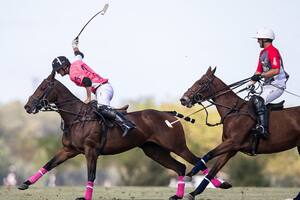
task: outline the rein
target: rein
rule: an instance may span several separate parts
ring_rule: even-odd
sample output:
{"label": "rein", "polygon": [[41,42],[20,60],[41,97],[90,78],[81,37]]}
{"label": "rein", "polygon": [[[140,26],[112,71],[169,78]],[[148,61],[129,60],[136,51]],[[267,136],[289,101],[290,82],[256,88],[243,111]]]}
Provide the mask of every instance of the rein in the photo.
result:
{"label": "rein", "polygon": [[[206,125],[211,127],[216,126],[223,124],[223,123],[227,116],[233,113],[237,112],[241,112],[244,114],[248,114],[248,112],[243,110],[240,110],[237,106],[238,102],[238,100],[232,108],[232,106],[228,106],[221,104],[215,102],[210,99],[216,98],[234,90],[235,89],[245,84],[251,80],[250,76],[249,78],[247,78],[231,84],[216,92],[210,96],[208,96],[206,101],[207,101],[212,105],[223,107],[229,109],[229,110],[225,115],[223,118],[222,116],[220,122],[218,122],[214,124],[209,123],[208,120],[208,112],[205,106],[201,103],[200,99],[195,101],[202,106],[205,111],[206,115],[206,117],[205,121]],[[200,92],[200,89],[202,90],[204,88],[209,88],[211,91],[211,84],[215,78],[211,79],[207,77],[205,77],[209,80],[206,85],[202,88],[199,89],[196,94]],[[246,88],[236,92],[239,93],[247,89],[248,88]]]}
{"label": "rein", "polygon": [[69,99],[61,101],[58,101],[51,103],[47,100],[47,98],[54,86],[54,82],[49,80],[45,79],[47,83],[48,84],[43,96],[39,99],[35,98],[34,100],[37,102],[37,106],[39,109],[39,111],[46,112],[48,112],[53,111],[58,113],[63,112],[72,115],[76,116],[77,118],[80,117],[84,119],[82,120],[75,120],[72,124],[75,122],[77,123],[77,121],[83,121],[90,120],[93,118],[91,117],[87,117],[87,114],[80,114],[80,110],[79,112],[75,112],[68,110],[63,109],[58,107],[57,105],[62,106],[68,104],[79,101],[76,99]]}

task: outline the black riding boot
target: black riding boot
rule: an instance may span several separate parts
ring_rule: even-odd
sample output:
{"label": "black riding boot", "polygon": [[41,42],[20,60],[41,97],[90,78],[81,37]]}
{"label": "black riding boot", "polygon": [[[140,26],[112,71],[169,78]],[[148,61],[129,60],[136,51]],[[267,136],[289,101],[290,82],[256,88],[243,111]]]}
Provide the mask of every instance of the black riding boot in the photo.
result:
{"label": "black riding boot", "polygon": [[120,126],[123,131],[122,137],[123,135],[123,137],[127,135],[127,134],[131,129],[135,128],[135,125],[129,120],[121,113],[114,110],[105,105],[101,105],[98,109],[102,115],[106,118],[110,120],[114,120]]}
{"label": "black riding boot", "polygon": [[269,125],[269,120],[268,111],[265,104],[264,105],[264,100],[262,97],[258,96],[256,96],[253,102],[254,103],[254,107],[258,116],[258,123],[256,127],[256,130],[259,135],[260,136],[264,139],[267,139],[269,135],[269,129],[268,131]]}

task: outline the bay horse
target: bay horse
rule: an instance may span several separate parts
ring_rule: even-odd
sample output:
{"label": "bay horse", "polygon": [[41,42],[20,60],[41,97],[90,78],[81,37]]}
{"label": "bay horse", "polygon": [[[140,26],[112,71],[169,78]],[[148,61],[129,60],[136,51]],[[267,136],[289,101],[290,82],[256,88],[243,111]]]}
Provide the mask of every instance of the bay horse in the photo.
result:
{"label": "bay horse", "polygon": [[[187,175],[191,176],[195,174],[200,170],[206,169],[206,163],[210,160],[218,156],[217,160],[210,171],[196,189],[185,197],[188,199],[193,200],[197,194],[201,194],[205,189],[211,178],[215,176],[224,165],[239,151],[250,155],[252,148],[252,135],[251,130],[256,124],[256,119],[251,116],[251,107],[249,102],[242,99],[230,89],[231,88],[227,85],[215,75],[216,67],[212,70],[210,66],[206,73],[189,88],[183,95],[180,100],[182,105],[189,107],[191,107],[197,103],[208,101],[215,105],[223,123],[223,128],[222,143],[205,155]],[[300,155],[300,106],[287,108],[277,111],[271,111],[269,116],[270,118],[269,130],[270,136],[267,140],[261,140],[258,146],[257,154],[268,154],[280,152],[297,147]]]}
{"label": "bay horse", "polygon": [[[146,155],[166,168],[174,170],[178,175],[178,184],[177,193],[168,199],[173,200],[182,199],[184,194],[184,178],[186,166],[173,158],[169,153],[173,152],[185,160],[194,165],[200,160],[187,148],[183,127],[179,122],[172,130],[165,125],[164,120],[175,120],[176,118],[168,113],[150,109],[129,113],[125,116],[136,124],[136,128],[130,131],[126,137],[122,137],[122,132],[119,127],[113,126],[108,128],[104,119],[101,120],[95,113],[92,106],[84,103],[76,97],[61,83],[55,79],[55,72],[52,72],[47,78],[43,80],[34,93],[30,96],[28,101],[24,107],[27,113],[36,113],[43,108],[45,109],[54,104],[56,110],[69,128],[69,130],[63,134],[62,139],[63,146],[50,161],[45,164],[39,171],[19,186],[19,190],[25,190],[43,176],[43,175],[63,162],[80,154],[84,154],[87,162],[87,167],[88,181],[86,185],[85,197],[76,198],[79,200],[91,200],[96,171],[97,159],[99,155],[108,155],[117,154],[126,151],[135,147],[141,148]],[[221,188],[227,188],[231,186],[228,182],[221,183],[218,179],[215,179],[215,185]],[[102,137],[106,131],[106,138]]]}

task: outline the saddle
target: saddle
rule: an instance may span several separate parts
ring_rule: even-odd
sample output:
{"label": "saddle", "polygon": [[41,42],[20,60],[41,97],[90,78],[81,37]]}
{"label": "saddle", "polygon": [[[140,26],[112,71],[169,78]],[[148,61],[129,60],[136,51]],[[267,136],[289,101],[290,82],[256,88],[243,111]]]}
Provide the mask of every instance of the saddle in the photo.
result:
{"label": "saddle", "polygon": [[[274,111],[278,111],[283,110],[284,106],[285,100],[282,101],[278,103],[270,103],[266,105],[267,111],[267,112]],[[253,108],[253,104],[250,100],[248,103],[248,110],[250,115],[253,119],[257,120],[257,116],[255,112],[255,109]]]}
{"label": "saddle", "polygon": [[268,111],[278,111],[283,109],[284,107],[285,100],[282,101],[278,103],[270,103],[266,105]]}
{"label": "saddle", "polygon": [[126,115],[127,113],[127,109],[128,111],[129,105],[127,104],[119,108],[112,108],[115,110],[118,112],[119,112]]}

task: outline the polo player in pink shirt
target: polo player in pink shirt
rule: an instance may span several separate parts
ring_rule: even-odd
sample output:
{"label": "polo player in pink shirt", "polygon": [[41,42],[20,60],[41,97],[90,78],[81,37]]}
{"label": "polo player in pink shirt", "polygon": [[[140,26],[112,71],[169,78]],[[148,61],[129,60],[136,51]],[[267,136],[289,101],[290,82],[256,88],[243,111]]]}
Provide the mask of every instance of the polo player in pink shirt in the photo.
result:
{"label": "polo player in pink shirt", "polygon": [[91,97],[92,93],[95,94],[97,101],[98,105],[96,109],[98,113],[102,115],[106,118],[110,120],[115,120],[118,125],[122,128],[123,132],[123,136],[126,136],[129,130],[133,129],[136,126],[130,121],[122,114],[116,111],[110,107],[110,102],[112,99],[114,91],[111,85],[107,79],[102,77],[86,64],[82,60],[84,57],[83,53],[79,51],[78,44],[78,40],[77,38],[73,40],[72,45],[75,57],[75,61],[71,63],[65,56],[59,56],[54,59],[52,63],[53,70],[60,74],[62,76],[69,75],[71,81],[72,81],[77,85],[81,87],[85,87],[86,91],[87,97],[84,103],[88,103],[91,101]]}

